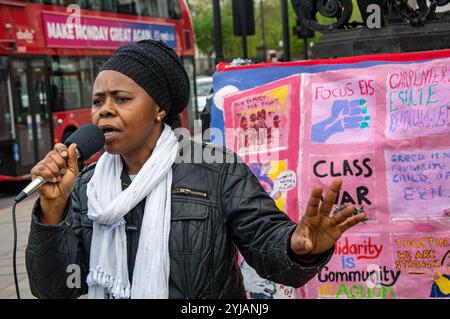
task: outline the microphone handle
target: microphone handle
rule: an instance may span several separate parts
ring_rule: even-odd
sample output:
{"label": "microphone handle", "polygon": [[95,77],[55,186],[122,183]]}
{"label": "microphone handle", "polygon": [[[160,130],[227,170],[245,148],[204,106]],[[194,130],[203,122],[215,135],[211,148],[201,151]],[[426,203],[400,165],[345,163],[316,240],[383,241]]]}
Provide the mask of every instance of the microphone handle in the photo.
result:
{"label": "microphone handle", "polygon": [[32,182],[20,192],[14,200],[18,203],[27,197],[32,193],[38,189],[40,187],[46,182],[43,177],[39,176],[37,176]]}
{"label": "microphone handle", "polygon": [[[18,194],[14,200],[17,203],[21,201],[37,190],[37,189],[47,182],[45,180],[42,176],[37,176],[34,180],[29,183],[27,187],[26,187]],[[77,148],[76,151],[77,157],[78,159],[82,156],[81,155]]]}

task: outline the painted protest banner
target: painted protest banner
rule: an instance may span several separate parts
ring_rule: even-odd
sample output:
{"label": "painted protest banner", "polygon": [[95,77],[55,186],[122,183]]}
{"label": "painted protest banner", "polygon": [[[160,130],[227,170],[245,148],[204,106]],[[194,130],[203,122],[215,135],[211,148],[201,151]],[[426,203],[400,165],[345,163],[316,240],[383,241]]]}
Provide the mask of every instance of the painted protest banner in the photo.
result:
{"label": "painted protest banner", "polygon": [[270,151],[277,152],[286,151],[288,147],[288,143],[290,139],[299,139],[294,135],[289,137],[289,128],[293,125],[298,125],[298,116],[292,115],[298,112],[294,107],[298,105],[300,82],[299,76],[294,76],[262,86],[255,89],[228,95],[224,97],[226,128],[229,129],[226,138],[226,145],[232,146],[239,155],[245,155],[255,153],[262,153]]}
{"label": "painted protest banner", "polygon": [[389,71],[387,78],[386,102],[386,137],[391,139],[414,137],[440,133],[450,132],[450,66],[446,63],[437,65],[433,64],[417,64],[407,67],[403,67]]}
{"label": "painted protest banner", "polygon": [[374,131],[374,127],[373,123],[376,111],[375,96],[375,82],[372,76],[349,78],[335,82],[328,75],[327,78],[316,79],[312,78],[312,97],[311,114],[312,118],[311,129],[311,141],[315,143],[332,144],[347,143],[349,140],[354,141],[368,141],[373,137]]}
{"label": "painted protest banner", "polygon": [[[254,162],[247,163],[252,173],[256,176],[266,192],[271,195],[279,209],[283,211],[287,211],[287,207],[286,203],[288,190],[289,191],[296,188],[296,175],[294,171],[287,171],[287,160],[282,160],[280,161]],[[290,173],[291,179],[287,181],[285,176]]]}
{"label": "painted protest banner", "polygon": [[288,152],[289,146],[298,149],[299,138],[296,130],[291,128],[299,127],[299,116],[300,76],[292,76],[287,78],[260,86],[254,89],[230,94],[224,97],[225,115],[226,146],[240,155],[260,181],[268,194],[272,195],[278,206],[292,218],[297,220],[298,212],[296,165],[298,161],[298,153]]}
{"label": "painted protest banner", "polygon": [[[275,147],[266,142],[267,137],[253,147],[241,137],[241,144],[237,143],[236,133],[226,132],[226,145],[242,155],[272,197],[278,200],[276,205],[295,221],[303,214],[312,188],[318,183],[327,189],[334,178],[343,179],[343,187],[335,202],[334,213],[347,204],[368,213],[368,220],[343,236],[335,246],[335,253],[329,264],[294,297],[301,298],[450,298],[449,240],[450,212],[449,182],[450,138],[449,112],[450,94],[450,49],[435,57],[423,56],[424,61],[408,61],[409,54],[402,54],[401,63],[382,63],[343,67],[337,71],[327,70],[297,74],[298,65],[284,65],[283,70],[292,67],[292,73],[281,72],[279,79],[274,80],[274,67],[252,68],[231,72],[229,81],[222,81],[224,86],[234,83],[234,89],[223,95],[224,128],[239,131],[241,114],[258,114],[264,102],[267,107],[277,105],[277,113],[286,108],[288,115],[281,131],[286,138]],[[285,92],[294,92],[282,88],[293,84],[295,80],[301,88],[286,100],[278,98]],[[261,284],[261,279],[246,280],[250,290],[258,291],[257,284],[268,291],[274,291]],[[272,163],[270,157],[260,160],[256,155],[274,152],[279,157]],[[239,74],[246,85],[253,84],[252,89],[240,90]],[[245,77],[250,70],[255,82],[248,81]],[[280,298],[278,294],[272,294],[271,298]],[[224,78],[228,70],[219,75]],[[293,197],[293,188],[298,193]]]}
{"label": "painted protest banner", "polygon": [[305,288],[300,288],[298,289],[280,284],[274,282],[260,277],[253,268],[246,263],[244,259],[241,259],[240,266],[243,275],[244,281],[244,286],[247,292],[248,298],[255,299],[303,299],[306,297],[306,293]]}
{"label": "painted protest banner", "polygon": [[336,200],[336,209],[349,205],[353,206],[366,212],[370,221],[375,222],[378,217],[378,189],[379,179],[374,172],[379,162],[377,149],[373,147],[376,137],[377,111],[377,100],[380,96],[375,77],[377,73],[370,72],[368,76],[362,76],[360,70],[346,69],[345,70],[324,72],[303,75],[301,122],[299,155],[298,172],[303,172],[308,178],[307,187],[299,188],[300,210],[304,212],[312,187],[318,184],[327,189],[334,178],[342,178],[343,186]]}
{"label": "painted protest banner", "polygon": [[384,299],[409,298],[441,298],[450,297],[450,232],[419,233],[389,233],[384,232],[368,234],[357,234],[345,235],[337,242],[332,260],[318,273],[317,280],[307,284],[307,298]]}
{"label": "painted protest banner", "polygon": [[397,285],[402,293],[402,297],[407,298],[439,298],[450,297],[450,232],[419,233],[396,233],[391,235],[391,245],[393,249],[392,256],[392,267],[403,273]]}
{"label": "painted protest banner", "polygon": [[[449,50],[443,50],[439,51],[419,52],[394,54],[382,54],[366,56],[360,56],[332,59],[322,59],[284,63],[263,63],[254,65],[240,66],[233,66],[223,63],[219,64],[217,68],[218,72],[214,73],[213,80],[214,96],[211,107],[211,122],[210,127],[215,129],[224,133],[224,114],[223,97],[229,94],[247,90],[297,74],[313,74],[327,71],[347,69],[363,69],[378,65],[409,64],[415,61],[444,58],[449,56]],[[217,134],[211,137],[213,143],[224,144],[223,134]]]}
{"label": "painted protest banner", "polygon": [[[330,185],[335,178],[341,178],[343,181],[343,187],[337,198],[335,203],[337,207],[342,207],[348,205],[352,205],[358,209],[362,209],[368,214],[368,218],[372,220],[376,218],[377,196],[375,192],[375,185],[374,166],[375,152],[360,153],[354,152],[343,154],[308,154],[309,160],[307,165],[309,178],[308,185],[315,185],[317,184]],[[307,194],[310,190],[303,188],[304,194],[302,198],[308,200]]]}
{"label": "painted protest banner", "polygon": [[[299,110],[293,108],[298,105],[300,85],[300,77],[293,76],[282,80],[269,83],[252,90],[228,94],[224,98],[226,125],[226,136],[227,146],[241,156],[258,179],[266,191],[274,200],[278,208],[289,215],[294,219],[298,219],[297,179],[296,172],[297,154],[287,152],[290,145],[298,147],[298,135],[289,127],[299,127]],[[291,299],[305,298],[305,291],[278,284],[260,277],[253,268],[246,263],[244,259],[240,257],[245,287],[250,298],[261,299],[270,299],[274,298]]]}
{"label": "painted protest banner", "polygon": [[[352,69],[304,75],[302,79],[302,127],[299,153],[303,154],[298,171],[306,172],[309,179],[309,187],[302,188],[299,198],[301,211],[305,209],[311,187],[318,183],[328,188],[333,178],[343,178],[343,188],[337,198],[335,208],[350,204],[368,213],[368,221],[349,233],[364,231],[379,236],[383,241],[401,230],[413,238],[416,234],[428,229],[427,237],[437,237],[449,227],[450,221],[447,217],[450,205],[448,172],[449,164],[450,140],[446,138],[450,133],[450,128],[447,124],[447,104],[450,98],[445,92],[450,91],[450,82],[441,79],[439,91],[434,85],[433,98],[443,111],[438,112],[440,126],[422,125],[419,131],[404,130],[393,138],[387,126],[394,117],[391,106],[393,99],[387,78],[391,76],[390,70],[428,70],[432,69],[445,70],[450,64],[450,59],[439,59],[434,61],[403,65],[375,66],[364,69],[371,79],[360,78],[362,73]],[[395,239],[383,243],[384,249],[375,265],[379,270],[375,272],[381,277],[393,274],[395,285],[382,283],[369,295],[369,291],[357,283],[333,285],[321,281],[323,273],[319,275],[318,297],[324,297],[325,291],[331,291],[334,298],[413,298],[431,298],[429,289],[433,289],[438,297],[448,297],[436,291],[446,290],[448,268],[438,266],[437,260],[449,250],[445,244],[434,253],[429,252],[415,253],[420,257],[433,259],[427,263],[435,265],[435,269],[426,273],[427,282],[417,276],[424,270],[408,271],[398,265],[406,262],[401,260],[391,260],[398,250]],[[353,88],[349,83],[369,83],[358,87],[368,93],[369,99],[355,94]],[[308,283],[307,298],[318,298],[315,292],[316,282]],[[326,94],[321,96],[321,91],[326,86]],[[329,268],[336,267],[332,259]],[[424,289],[410,289],[419,285]],[[428,115],[430,123],[436,120]],[[419,109],[421,103],[417,103],[415,110]],[[322,102],[326,99],[331,107]],[[326,118],[323,114],[328,112],[330,116]],[[414,119],[407,123],[416,123]],[[430,111],[433,106],[427,106]]]}
{"label": "painted protest banner", "polygon": [[402,151],[385,150],[386,161],[389,210],[391,214],[391,218],[404,218],[425,219],[433,217],[444,217],[450,209],[450,150],[448,147],[439,149]]}
{"label": "painted protest banner", "polygon": [[324,298],[357,299],[363,298],[368,299],[394,299],[397,295],[396,287],[401,271],[395,269],[382,264],[382,259],[386,254],[387,243],[389,243],[384,237],[379,234],[355,234],[349,235],[344,235],[336,244],[333,258],[325,267],[320,270],[316,280],[308,284],[307,294],[308,298]]}
{"label": "painted protest banner", "polygon": [[[418,218],[441,217],[449,207],[450,196],[448,183],[450,174],[448,161],[449,141],[441,138],[450,133],[450,126],[446,125],[438,130],[423,128],[426,134],[417,134],[407,139],[392,139],[386,132],[387,118],[391,118],[390,107],[391,100],[387,78],[391,76],[388,70],[429,69],[445,70],[450,68],[448,58],[419,64],[402,65],[374,66],[366,69],[368,76],[360,77],[361,72],[351,69],[304,75],[302,90],[302,137],[299,152],[304,155],[297,171],[306,171],[311,185],[318,183],[328,187],[333,177],[342,177],[344,186],[337,203],[341,205],[352,204],[359,208],[365,208],[371,221],[388,222],[385,218]],[[303,192],[299,196],[302,202],[300,209],[304,209],[309,193],[308,188],[303,188]],[[450,97],[440,91],[434,96],[445,105],[445,99]],[[440,79],[441,86],[450,92],[450,82]],[[376,201],[370,200],[370,194]],[[340,156],[346,157],[339,161]],[[446,114],[442,119],[448,119]],[[363,171],[370,169],[370,173]]]}

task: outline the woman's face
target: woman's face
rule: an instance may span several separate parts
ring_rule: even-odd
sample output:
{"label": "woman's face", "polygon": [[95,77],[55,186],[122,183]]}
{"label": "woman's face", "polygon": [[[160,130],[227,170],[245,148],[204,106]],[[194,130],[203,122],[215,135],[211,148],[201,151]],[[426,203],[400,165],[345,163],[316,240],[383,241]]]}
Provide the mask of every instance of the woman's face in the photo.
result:
{"label": "woman's face", "polygon": [[165,111],[159,111],[159,107],[153,99],[149,96],[147,92],[131,79],[116,71],[106,70],[99,73],[95,80],[93,87],[91,115],[92,122],[103,130],[105,137],[105,150],[111,154],[132,155],[141,152],[149,152],[160,133],[162,120],[165,115]]}
{"label": "woman's face", "polygon": [[246,117],[242,117],[241,120],[241,121],[240,125],[243,130],[246,130],[248,128],[247,125],[247,121]]}

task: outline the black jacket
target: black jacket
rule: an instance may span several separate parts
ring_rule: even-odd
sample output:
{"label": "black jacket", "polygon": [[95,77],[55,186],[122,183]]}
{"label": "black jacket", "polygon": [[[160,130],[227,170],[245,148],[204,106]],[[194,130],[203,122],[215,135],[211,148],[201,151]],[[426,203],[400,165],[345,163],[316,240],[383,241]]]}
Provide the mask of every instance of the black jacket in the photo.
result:
{"label": "black jacket", "polygon": [[[260,276],[275,282],[295,287],[303,286],[331,259],[333,248],[318,256],[313,264],[301,263],[290,250],[290,237],[296,226],[287,215],[279,210],[246,165],[238,162],[235,154],[222,148],[215,150],[212,146],[196,145],[206,151],[229,161],[225,163],[174,163],[173,168],[171,228],[169,242],[170,265],[169,298],[245,298],[243,280],[237,260],[237,250],[241,252],[248,264],[254,268]],[[95,165],[90,165],[82,170],[77,179],[66,209],[65,218],[57,225],[44,225],[39,222],[40,204],[38,199],[33,209],[31,227],[26,253],[26,266],[33,295],[40,298],[75,298],[87,293],[86,277],[89,269],[89,256],[93,222],[87,216],[87,203],[86,186],[93,174]],[[124,217],[127,222],[128,264],[131,278],[136,255],[143,210],[143,201]],[[81,287],[69,288],[67,282],[75,283],[73,264],[81,266]],[[123,189],[131,182],[126,174],[122,174]]]}

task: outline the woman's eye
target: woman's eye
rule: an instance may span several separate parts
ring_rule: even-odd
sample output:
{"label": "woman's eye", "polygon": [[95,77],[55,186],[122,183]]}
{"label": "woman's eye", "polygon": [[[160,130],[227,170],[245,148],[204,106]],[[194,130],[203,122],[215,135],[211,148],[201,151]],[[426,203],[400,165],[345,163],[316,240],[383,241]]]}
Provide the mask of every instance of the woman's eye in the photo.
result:
{"label": "woman's eye", "polygon": [[92,104],[95,106],[97,106],[101,105],[102,101],[103,100],[97,99],[95,100],[93,100]]}
{"label": "woman's eye", "polygon": [[116,97],[115,99],[117,103],[124,103],[129,100],[130,100],[129,98],[121,97]]}

